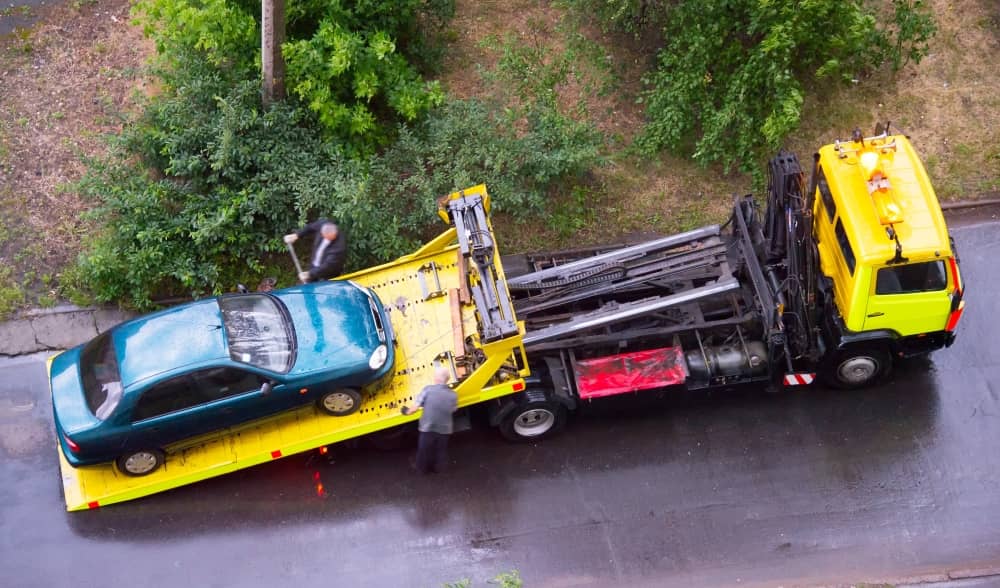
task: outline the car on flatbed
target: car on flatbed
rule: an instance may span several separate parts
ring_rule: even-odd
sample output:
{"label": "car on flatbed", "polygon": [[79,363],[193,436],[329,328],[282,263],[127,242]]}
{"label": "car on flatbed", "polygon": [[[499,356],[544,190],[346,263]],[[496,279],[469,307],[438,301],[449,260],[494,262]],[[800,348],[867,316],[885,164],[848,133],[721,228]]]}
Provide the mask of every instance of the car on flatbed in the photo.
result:
{"label": "car on flatbed", "polygon": [[123,323],[84,344],[54,357],[51,368],[52,401],[59,443],[68,463],[75,467],[113,461],[121,472],[134,477],[151,473],[164,463],[167,445],[315,402],[318,409],[337,417],[355,412],[361,403],[361,389],[388,376],[395,362],[390,322],[375,292],[347,280],[312,283],[265,293],[228,294],[182,305]]}

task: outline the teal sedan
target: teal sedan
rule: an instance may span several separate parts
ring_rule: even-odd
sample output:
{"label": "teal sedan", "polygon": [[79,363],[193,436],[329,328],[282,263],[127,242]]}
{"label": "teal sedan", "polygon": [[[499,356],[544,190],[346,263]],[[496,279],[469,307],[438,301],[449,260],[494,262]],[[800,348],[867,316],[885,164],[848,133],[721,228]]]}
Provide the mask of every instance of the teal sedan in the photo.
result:
{"label": "teal sedan", "polygon": [[231,294],[186,304],[120,324],[87,343],[56,356],[51,364],[50,381],[57,434],[65,458],[73,467],[113,461],[124,474],[138,476],[154,472],[164,462],[166,445],[315,402],[319,409],[336,417],[353,413],[362,404],[361,389],[388,376],[395,360],[389,319],[375,292],[349,281],[323,281],[265,293]]}

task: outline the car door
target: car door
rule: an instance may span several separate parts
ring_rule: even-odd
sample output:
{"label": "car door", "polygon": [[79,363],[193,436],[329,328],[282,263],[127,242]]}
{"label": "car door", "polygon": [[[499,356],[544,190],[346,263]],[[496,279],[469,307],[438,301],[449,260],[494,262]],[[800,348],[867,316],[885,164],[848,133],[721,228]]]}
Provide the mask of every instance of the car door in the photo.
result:
{"label": "car door", "polygon": [[128,448],[159,447],[190,437],[221,429],[256,417],[262,412],[265,396],[261,391],[262,378],[253,372],[227,366],[203,369],[158,383],[141,393],[132,411]]}

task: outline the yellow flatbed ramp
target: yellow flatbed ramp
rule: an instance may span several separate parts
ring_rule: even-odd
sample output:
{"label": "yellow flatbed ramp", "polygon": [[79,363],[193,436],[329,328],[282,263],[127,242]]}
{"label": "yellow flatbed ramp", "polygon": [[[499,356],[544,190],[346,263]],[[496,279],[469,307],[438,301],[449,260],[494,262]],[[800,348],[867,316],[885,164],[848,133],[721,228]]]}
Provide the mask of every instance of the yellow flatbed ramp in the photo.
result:
{"label": "yellow flatbed ramp", "polygon": [[[388,309],[395,341],[395,363],[392,379],[380,389],[365,389],[360,410],[342,418],[328,415],[311,405],[235,427],[221,433],[190,439],[167,448],[165,465],[147,476],[133,477],[121,473],[113,463],[72,468],[57,447],[67,509],[71,511],[90,509],[138,498],[413,421],[419,417],[401,415],[400,406],[410,403],[424,385],[430,383],[436,362],[451,367],[459,383],[454,386],[463,407],[523,390],[526,371],[522,343],[523,327],[518,323],[515,332],[484,343],[480,336],[483,318],[475,296],[469,294],[469,284],[494,286],[478,270],[458,244],[454,227],[415,253],[390,263],[342,277],[372,288]],[[504,298],[507,294],[498,251],[491,249],[495,281],[502,286],[493,292]],[[450,196],[451,200],[478,196],[489,204],[484,187],[480,186]]]}

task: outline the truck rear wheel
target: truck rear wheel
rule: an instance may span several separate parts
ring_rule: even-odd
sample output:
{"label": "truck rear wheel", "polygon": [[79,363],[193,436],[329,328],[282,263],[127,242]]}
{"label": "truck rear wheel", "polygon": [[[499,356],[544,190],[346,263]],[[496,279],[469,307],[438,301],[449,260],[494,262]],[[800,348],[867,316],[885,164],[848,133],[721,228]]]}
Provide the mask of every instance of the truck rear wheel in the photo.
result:
{"label": "truck rear wheel", "polygon": [[565,425],[566,417],[566,409],[562,404],[552,401],[529,401],[518,405],[506,415],[499,424],[499,429],[504,438],[511,441],[535,441],[554,435]]}
{"label": "truck rear wheel", "polygon": [[850,348],[837,352],[822,373],[823,380],[829,386],[840,389],[856,389],[865,387],[873,384],[889,374],[892,366],[892,359],[889,353],[882,347],[862,347]]}

